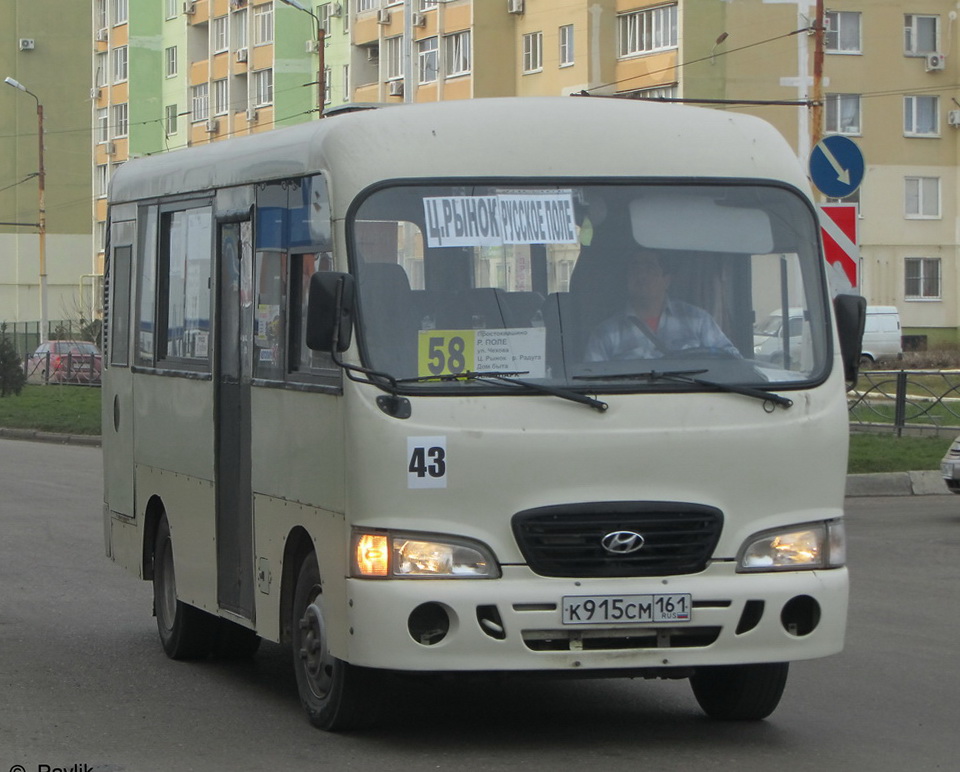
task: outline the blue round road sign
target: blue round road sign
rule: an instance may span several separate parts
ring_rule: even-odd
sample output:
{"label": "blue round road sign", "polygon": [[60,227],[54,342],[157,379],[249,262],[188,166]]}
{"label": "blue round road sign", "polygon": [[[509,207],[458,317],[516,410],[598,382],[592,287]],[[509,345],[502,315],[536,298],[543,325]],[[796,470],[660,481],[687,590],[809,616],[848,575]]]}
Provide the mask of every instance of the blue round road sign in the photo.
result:
{"label": "blue round road sign", "polygon": [[816,144],[811,153],[809,163],[809,171],[812,182],[824,194],[833,198],[843,198],[852,194],[860,185],[863,179],[865,167],[864,158],[859,148],[851,139],[841,135],[832,135],[824,138]]}

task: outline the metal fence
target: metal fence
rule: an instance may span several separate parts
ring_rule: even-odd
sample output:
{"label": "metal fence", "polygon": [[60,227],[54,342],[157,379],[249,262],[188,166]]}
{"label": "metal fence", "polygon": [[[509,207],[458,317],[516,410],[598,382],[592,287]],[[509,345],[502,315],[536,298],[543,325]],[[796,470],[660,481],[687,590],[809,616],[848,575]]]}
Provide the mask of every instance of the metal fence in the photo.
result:
{"label": "metal fence", "polygon": [[894,432],[899,436],[908,430],[912,433],[938,433],[942,430],[948,430],[952,433],[960,433],[960,370],[867,370],[861,372],[856,389],[848,393],[848,409],[851,428],[860,428]]}
{"label": "metal fence", "polygon": [[[71,340],[84,340],[94,342],[99,348],[101,344],[99,339],[100,323],[81,320],[61,320],[48,322],[48,339]],[[12,341],[18,354],[24,361],[37,350],[41,341],[40,322],[0,322],[5,327],[4,332],[7,338]]]}

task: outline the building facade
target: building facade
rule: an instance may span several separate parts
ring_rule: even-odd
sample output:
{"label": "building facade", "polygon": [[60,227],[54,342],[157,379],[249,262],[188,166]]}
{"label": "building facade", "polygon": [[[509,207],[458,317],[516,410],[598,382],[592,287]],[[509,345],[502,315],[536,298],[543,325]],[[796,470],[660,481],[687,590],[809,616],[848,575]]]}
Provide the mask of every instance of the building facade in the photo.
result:
{"label": "building facade", "polygon": [[821,37],[822,68],[817,65],[816,0],[568,0],[346,0],[313,4],[300,0],[93,0],[94,266],[101,272],[106,189],[115,166],[130,158],[318,118],[319,112],[350,103],[399,103],[505,96],[580,94],[701,102],[718,109],[753,113],[777,125],[805,163],[816,140],[826,134],[846,134],[861,147],[867,165],[863,186],[847,200],[858,206],[861,290],[872,304],[898,305],[907,332],[926,335],[929,342],[956,342],[958,326],[957,143],[960,121],[953,46],[957,9],[951,0],[833,0],[823,14],[827,32]]}
{"label": "building facade", "polygon": [[[27,90],[0,84],[0,322],[37,322],[41,317],[40,273],[39,118],[38,104],[43,106],[45,251],[44,269],[48,291],[46,315],[49,320],[92,318],[96,281],[90,246],[91,223],[89,213],[90,170],[89,79],[85,64],[89,61],[90,41],[82,32],[89,28],[90,8],[88,3],[64,3],[53,0],[7,0],[0,4],[0,80],[9,78]],[[58,24],[49,23],[56,16]]]}

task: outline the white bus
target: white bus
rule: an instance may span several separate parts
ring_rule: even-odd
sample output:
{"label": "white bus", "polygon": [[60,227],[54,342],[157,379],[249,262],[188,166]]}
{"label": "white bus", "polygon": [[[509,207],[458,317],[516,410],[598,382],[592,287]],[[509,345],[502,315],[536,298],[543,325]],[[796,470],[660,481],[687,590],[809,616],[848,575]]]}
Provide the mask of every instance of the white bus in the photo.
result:
{"label": "white bus", "polygon": [[[128,162],[111,181],[103,386],[104,520],[107,555],[152,585],[162,648],[174,659],[253,653],[261,639],[290,644],[300,697],[312,724],[333,731],[373,721],[384,670],[418,674],[500,672],[690,679],[697,702],[712,717],[747,720],[769,716],[780,700],[790,662],[836,654],[843,646],[847,607],[843,504],[847,440],[845,377],[855,373],[859,299],[830,300],[815,213],[803,174],[786,142],[763,120],[718,111],[614,99],[544,98],[480,100],[354,111],[313,123]],[[802,344],[777,360],[754,359],[754,324],[780,307],[802,310]]]}

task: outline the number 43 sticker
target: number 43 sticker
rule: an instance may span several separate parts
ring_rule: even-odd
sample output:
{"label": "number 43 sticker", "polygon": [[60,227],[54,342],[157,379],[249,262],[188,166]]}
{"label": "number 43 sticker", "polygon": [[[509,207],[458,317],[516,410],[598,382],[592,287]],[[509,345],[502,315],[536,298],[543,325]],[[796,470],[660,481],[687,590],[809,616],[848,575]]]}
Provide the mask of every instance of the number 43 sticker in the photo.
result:
{"label": "number 43 sticker", "polygon": [[447,488],[447,463],[446,436],[434,436],[432,437],[407,437],[407,454],[408,488]]}

